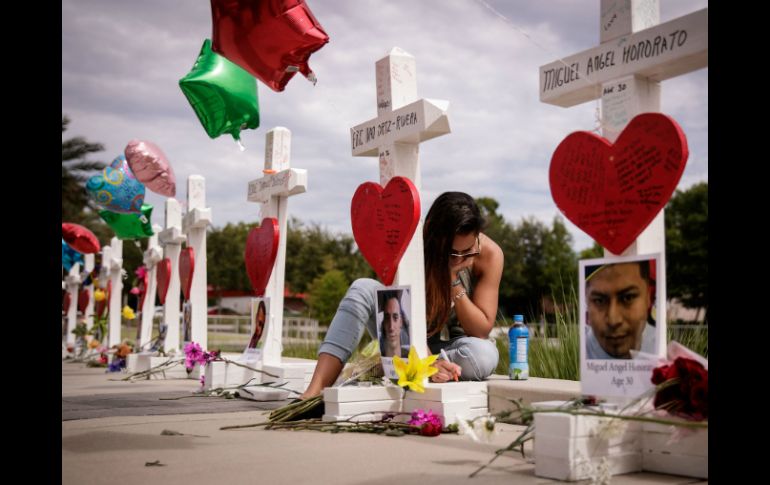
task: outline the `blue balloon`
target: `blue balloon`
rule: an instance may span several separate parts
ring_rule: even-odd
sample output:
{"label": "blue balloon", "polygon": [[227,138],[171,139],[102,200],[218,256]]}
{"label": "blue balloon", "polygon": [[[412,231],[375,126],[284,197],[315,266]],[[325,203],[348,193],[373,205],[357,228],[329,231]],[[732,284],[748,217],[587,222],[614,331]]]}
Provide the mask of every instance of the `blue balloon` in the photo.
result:
{"label": "blue balloon", "polygon": [[112,212],[141,214],[145,195],[145,186],[137,179],[127,163],[124,155],[120,155],[100,174],[92,177],[87,181],[86,188],[88,194],[96,204],[104,209]]}
{"label": "blue balloon", "polygon": [[73,249],[62,239],[62,265],[67,273],[72,267],[76,263],[80,263],[82,268],[84,265],[84,258],[82,254],[78,252]]}

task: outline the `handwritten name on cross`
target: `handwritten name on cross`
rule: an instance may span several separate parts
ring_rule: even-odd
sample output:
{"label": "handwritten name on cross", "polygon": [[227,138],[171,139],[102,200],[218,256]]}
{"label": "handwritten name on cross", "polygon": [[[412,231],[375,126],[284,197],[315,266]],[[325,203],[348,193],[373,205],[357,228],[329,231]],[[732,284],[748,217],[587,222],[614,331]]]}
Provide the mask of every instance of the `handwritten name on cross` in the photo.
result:
{"label": "handwritten name on cross", "polygon": [[279,244],[274,266],[264,294],[270,299],[270,313],[266,327],[262,352],[262,364],[275,365],[281,363],[281,346],[283,318],[285,273],[288,197],[307,191],[307,170],[290,168],[291,131],[283,127],[277,127],[267,131],[266,138],[264,170],[265,174],[262,178],[250,181],[248,185],[247,201],[261,203],[261,220],[268,217],[277,219],[279,228]]}
{"label": "handwritten name on cross", "polygon": [[[450,102],[441,100],[417,99],[416,62],[414,57],[395,46],[388,55],[376,62],[377,117],[351,128],[351,143],[353,156],[379,156],[380,185],[385,186],[393,176],[403,176],[410,179],[418,190],[422,187],[419,163],[419,143],[449,133],[450,129],[447,112]],[[427,356],[425,309],[424,268],[422,230],[421,220],[399,265],[394,284],[411,286],[412,304],[412,323],[410,327],[410,340],[421,357]]]}

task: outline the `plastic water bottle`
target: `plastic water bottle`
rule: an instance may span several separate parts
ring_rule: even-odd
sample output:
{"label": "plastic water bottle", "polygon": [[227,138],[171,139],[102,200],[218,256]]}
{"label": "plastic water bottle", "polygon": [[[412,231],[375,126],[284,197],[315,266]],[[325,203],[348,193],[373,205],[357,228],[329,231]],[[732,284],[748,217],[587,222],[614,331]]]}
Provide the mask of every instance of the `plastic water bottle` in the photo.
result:
{"label": "plastic water bottle", "polygon": [[514,315],[514,324],[509,330],[509,378],[513,380],[521,380],[528,379],[529,374],[528,357],[528,348],[529,332],[527,327],[524,323],[523,315]]}

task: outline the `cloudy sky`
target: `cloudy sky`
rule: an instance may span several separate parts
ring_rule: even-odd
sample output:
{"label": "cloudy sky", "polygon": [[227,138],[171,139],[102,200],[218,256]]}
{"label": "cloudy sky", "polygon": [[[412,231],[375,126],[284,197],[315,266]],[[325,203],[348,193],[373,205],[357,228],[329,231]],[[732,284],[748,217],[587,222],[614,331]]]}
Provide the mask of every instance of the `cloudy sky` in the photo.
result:
{"label": "cloudy sky", "polygon": [[[515,223],[530,215],[549,224],[558,211],[548,188],[548,167],[552,153],[561,140],[573,131],[595,129],[598,101],[567,108],[546,105],[538,100],[538,68],[543,65],[599,44],[599,0],[506,1],[502,0],[307,0],[308,5],[330,37],[330,42],[310,57],[310,65],[318,78],[316,87],[297,74],[280,94],[258,82],[261,127],[242,132],[243,152],[228,134],[210,140],[177,84],[193,65],[204,40],[212,35],[210,2],[202,0],[62,0],[62,112],[73,120],[63,138],[78,136],[103,143],[107,149],[92,158],[107,162],[119,155],[132,137],[155,142],[165,151],[177,176],[177,197],[184,203],[187,176],[198,173],[207,179],[207,205],[212,208],[214,226],[259,219],[259,205],[246,202],[247,182],[262,175],[266,130],[280,125],[292,131],[292,167],[308,169],[308,192],[289,199],[289,212],[306,222],[317,222],[335,232],[350,233],[349,201],[360,183],[379,180],[377,158],[351,156],[349,128],[376,116],[374,63],[396,46],[416,56],[418,97],[448,100],[451,134],[421,144],[423,215],[437,195],[451,189],[496,198],[506,219]],[[708,69],[701,70],[663,82],[661,110],[676,119],[689,139],[690,155],[679,189],[708,179]],[[705,0],[661,0],[661,22],[707,7]],[[591,239],[567,220],[576,251],[591,246]],[[163,224],[163,197],[148,191],[147,202],[155,206],[153,223]],[[505,17],[498,17],[485,3]]]}

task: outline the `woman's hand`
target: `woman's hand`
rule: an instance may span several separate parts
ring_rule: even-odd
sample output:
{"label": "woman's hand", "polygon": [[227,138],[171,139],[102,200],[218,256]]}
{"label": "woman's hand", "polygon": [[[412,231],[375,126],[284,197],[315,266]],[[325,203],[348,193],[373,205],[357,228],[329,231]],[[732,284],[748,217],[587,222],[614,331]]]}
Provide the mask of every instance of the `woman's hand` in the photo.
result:
{"label": "woman's hand", "polygon": [[451,259],[449,264],[450,276],[450,281],[455,281],[458,277],[458,273],[465,268],[469,268],[472,269],[473,265],[474,258],[469,258],[462,260],[456,264],[452,264]]}
{"label": "woman's hand", "polygon": [[462,368],[458,365],[444,360],[438,360],[434,362],[433,366],[437,368],[439,371],[430,377],[431,382],[441,383],[451,381],[458,381]]}

